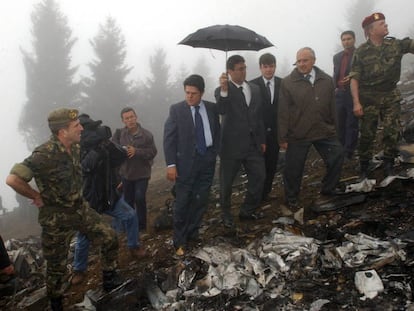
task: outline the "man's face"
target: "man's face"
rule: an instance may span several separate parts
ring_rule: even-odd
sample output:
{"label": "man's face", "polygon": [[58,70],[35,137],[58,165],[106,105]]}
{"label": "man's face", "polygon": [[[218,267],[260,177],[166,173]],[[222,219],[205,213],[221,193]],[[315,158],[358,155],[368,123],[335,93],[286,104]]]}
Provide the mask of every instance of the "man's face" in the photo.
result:
{"label": "man's face", "polygon": [[239,63],[235,64],[234,69],[229,69],[228,72],[230,76],[232,81],[240,85],[241,84],[245,81],[246,77],[246,68],[247,68],[244,62]]}
{"label": "man's face", "polygon": [[296,66],[299,72],[304,75],[310,73],[315,63],[315,59],[310,51],[305,49],[306,50],[301,50],[297,53]]}
{"label": "man's face", "polygon": [[355,45],[355,40],[353,36],[349,34],[343,34],[341,38],[342,45],[344,49],[350,49],[354,47]]}
{"label": "man's face", "polygon": [[63,129],[63,133],[65,140],[69,142],[70,144],[79,143],[81,138],[81,133],[83,129],[82,125],[81,125],[79,120],[74,120],[69,123],[67,127]]}
{"label": "man's face", "polygon": [[372,24],[370,32],[372,35],[380,37],[384,37],[388,35],[389,34],[388,30],[388,26],[385,21],[386,20],[378,20],[380,21],[376,21]]}
{"label": "man's face", "polygon": [[199,91],[198,87],[186,85],[184,89],[185,95],[185,99],[188,105],[193,106],[195,106],[199,104],[201,100],[203,93]]}
{"label": "man's face", "polygon": [[260,66],[260,70],[263,77],[268,80],[271,80],[274,76],[276,69],[276,64],[272,63],[274,64],[261,64]]}
{"label": "man's face", "polygon": [[137,121],[137,117],[134,111],[129,111],[122,114],[122,122],[125,124],[126,128],[130,129],[134,129],[136,127]]}

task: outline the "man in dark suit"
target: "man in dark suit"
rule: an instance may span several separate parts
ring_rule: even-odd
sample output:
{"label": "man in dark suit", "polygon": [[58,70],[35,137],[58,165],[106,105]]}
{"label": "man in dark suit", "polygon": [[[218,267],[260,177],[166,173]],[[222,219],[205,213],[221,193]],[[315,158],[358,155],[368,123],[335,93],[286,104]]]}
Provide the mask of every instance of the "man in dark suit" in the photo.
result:
{"label": "man in dark suit", "polygon": [[222,210],[223,224],[227,227],[234,227],[233,217],[230,210],[233,181],[242,164],[248,176],[247,192],[239,213],[240,220],[253,220],[263,217],[262,213],[257,213],[256,209],[261,201],[265,174],[264,159],[263,154],[266,148],[265,141],[265,132],[263,120],[263,102],[259,87],[255,84],[246,82],[246,67],[244,58],[239,55],[233,55],[227,61],[226,67],[230,80],[224,72],[220,78],[220,87],[216,89],[215,94],[218,110],[222,116],[222,134],[220,148],[220,203]]}
{"label": "man in dark suit", "polygon": [[351,69],[352,59],[355,48],[355,33],[350,30],[341,33],[341,40],[344,50],[334,55],[333,59],[334,67],[334,75],[336,104],[338,119],[338,133],[339,139],[344,148],[345,155],[345,159],[351,159],[357,145],[358,137],[358,119],[353,112],[353,102],[350,87],[350,79],[349,74]]}
{"label": "man in dark suit", "polygon": [[175,183],[176,198],[173,209],[173,240],[177,256],[183,256],[188,242],[192,240],[198,240],[199,229],[203,215],[207,207],[209,194],[214,174],[219,141],[220,130],[219,117],[214,103],[202,100],[205,87],[203,78],[198,75],[190,75],[184,82],[185,100],[171,106],[169,114],[164,127],[164,150],[167,167],[167,179]]}
{"label": "man in dark suit", "polygon": [[263,105],[263,117],[266,134],[266,150],[264,155],[265,159],[265,167],[266,175],[263,188],[262,201],[265,202],[276,199],[276,197],[270,194],[275,173],[276,173],[279,153],[279,147],[277,135],[277,121],[278,101],[281,78],[275,76],[276,66],[276,60],[275,56],[269,53],[261,55],[259,59],[260,70],[262,75],[250,81],[259,86],[262,96],[264,100]]}

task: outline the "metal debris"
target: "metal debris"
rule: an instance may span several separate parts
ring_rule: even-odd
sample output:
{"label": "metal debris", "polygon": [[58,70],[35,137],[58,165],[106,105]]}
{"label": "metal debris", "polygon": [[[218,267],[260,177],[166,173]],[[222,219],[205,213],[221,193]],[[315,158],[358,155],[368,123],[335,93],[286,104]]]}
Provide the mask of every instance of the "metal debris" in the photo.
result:
{"label": "metal debris", "polygon": [[378,295],[378,293],[384,291],[384,287],[382,282],[380,278],[375,270],[368,270],[366,271],[359,271],[355,273],[355,285],[359,292],[365,295],[361,299],[363,300],[367,298],[372,299]]}
{"label": "metal debris", "polygon": [[378,239],[359,232],[357,235],[345,234],[345,238],[349,241],[342,243],[342,246],[337,247],[336,250],[339,255],[348,267],[371,266],[380,266],[383,264],[388,264],[396,259],[404,261],[406,257],[406,254],[403,248],[407,244],[397,239],[386,241],[382,241]]}

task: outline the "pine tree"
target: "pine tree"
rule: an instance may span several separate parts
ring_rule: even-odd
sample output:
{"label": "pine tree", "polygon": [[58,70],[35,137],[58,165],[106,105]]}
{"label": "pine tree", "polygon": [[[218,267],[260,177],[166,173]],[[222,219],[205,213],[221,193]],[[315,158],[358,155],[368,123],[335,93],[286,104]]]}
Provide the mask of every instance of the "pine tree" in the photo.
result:
{"label": "pine tree", "polygon": [[171,86],[171,103],[175,103],[184,99],[184,89],[183,84],[184,80],[191,74],[188,71],[187,66],[183,64],[181,64],[176,74],[175,79]]}
{"label": "pine tree", "polygon": [[[141,111],[137,112],[140,122],[153,133],[156,145],[159,151],[158,154],[162,156],[163,127],[169,111],[169,106],[174,103],[172,97],[172,87],[169,82],[170,74],[170,67],[166,62],[166,52],[162,48],[158,48],[150,59],[151,78],[147,79],[146,85],[142,90],[141,98],[145,101],[141,105]],[[161,156],[156,158],[161,159]]]}
{"label": "pine tree", "polygon": [[90,114],[93,119],[102,119],[104,123],[112,128],[119,127],[120,123],[119,113],[123,107],[130,106],[132,102],[131,82],[127,82],[126,79],[132,68],[125,65],[126,51],[125,39],[114,18],[108,17],[103,25],[100,26],[98,34],[90,42],[97,58],[88,64],[92,74],[91,79],[84,79],[85,91],[86,97],[84,100],[84,111]]}
{"label": "pine tree", "polygon": [[[217,72],[215,77],[211,77],[210,67],[207,65],[208,63],[207,59],[204,57],[199,57],[194,67],[193,73],[201,75],[204,79],[205,83],[205,92],[203,96],[204,99],[207,100],[215,102],[214,93],[215,88],[218,87],[218,77],[221,73],[222,72]],[[223,69],[224,71],[224,66]]]}
{"label": "pine tree", "polygon": [[76,107],[79,91],[78,84],[73,83],[73,77],[77,69],[76,67],[71,67],[71,59],[70,55],[72,48],[76,41],[72,36],[72,32],[68,25],[66,17],[61,13],[56,0],[45,0],[36,5],[31,16],[32,23],[33,45],[33,53],[22,50],[26,76],[26,90],[27,100],[24,106],[19,123],[19,130],[23,135],[29,148],[30,149],[47,139],[50,134],[47,124],[47,116],[50,111],[58,107]]}
{"label": "pine tree", "polygon": [[[362,43],[366,41],[366,40],[362,26],[362,22],[365,17],[373,13],[374,13],[375,4],[375,0],[368,0],[360,1],[356,0],[351,6],[347,12],[346,16],[348,23],[349,29],[354,31],[356,36],[356,46],[358,46]],[[339,39],[339,33],[338,36]]]}

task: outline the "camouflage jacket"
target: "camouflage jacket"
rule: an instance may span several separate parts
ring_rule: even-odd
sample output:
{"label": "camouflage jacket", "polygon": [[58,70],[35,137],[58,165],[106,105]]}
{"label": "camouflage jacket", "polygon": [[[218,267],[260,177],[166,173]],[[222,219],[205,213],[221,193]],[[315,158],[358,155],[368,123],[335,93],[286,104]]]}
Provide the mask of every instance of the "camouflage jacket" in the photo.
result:
{"label": "camouflage jacket", "polygon": [[401,60],[403,55],[407,53],[414,53],[414,41],[408,38],[400,40],[391,37],[387,37],[381,46],[376,46],[371,43],[370,40],[360,45],[354,53],[350,75],[353,78],[359,81],[359,88],[363,90],[382,91],[387,92],[393,90],[400,78],[401,68]]}
{"label": "camouflage jacket", "polygon": [[56,136],[52,135],[50,139],[45,143],[37,147],[30,156],[21,163],[15,164],[10,173],[20,177],[27,182],[34,178],[45,206],[41,208],[41,211],[51,209],[57,212],[72,212],[81,206],[82,188],[80,157],[80,148],[78,144],[72,145],[71,154],[68,153]]}

